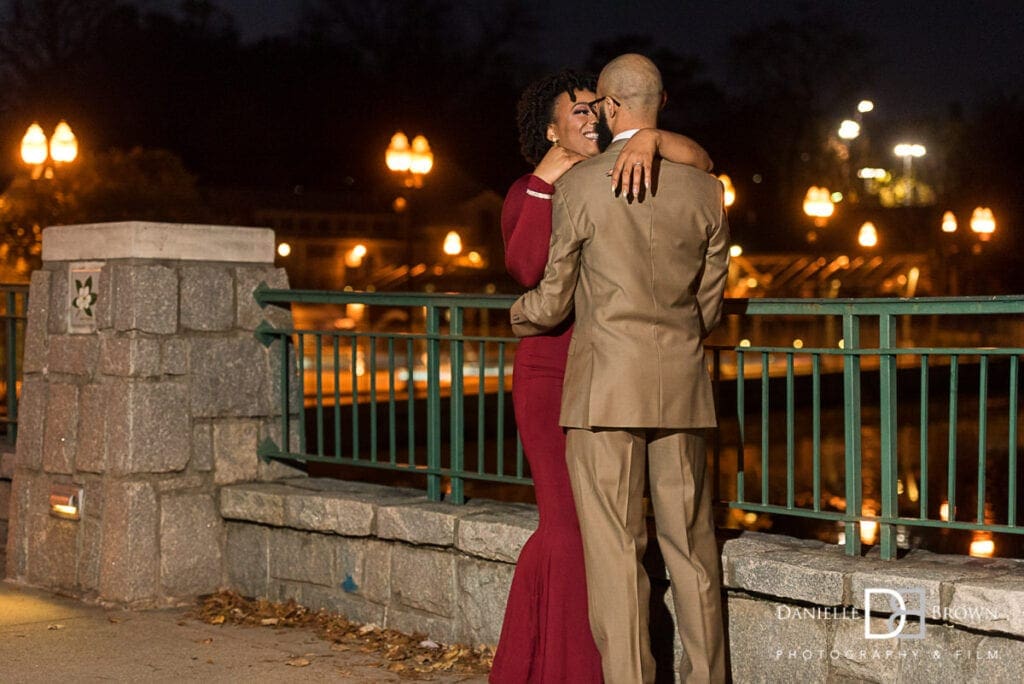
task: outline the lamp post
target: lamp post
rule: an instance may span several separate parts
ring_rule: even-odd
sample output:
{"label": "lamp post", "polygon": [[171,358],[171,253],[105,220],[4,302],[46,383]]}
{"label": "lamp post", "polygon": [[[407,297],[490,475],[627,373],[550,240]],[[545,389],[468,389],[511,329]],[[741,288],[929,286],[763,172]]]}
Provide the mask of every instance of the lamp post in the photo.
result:
{"label": "lamp post", "polygon": [[[427,139],[424,135],[416,135],[411,143],[403,131],[397,131],[392,137],[385,153],[385,163],[389,170],[399,176],[405,188],[414,189],[423,188],[423,178],[432,171],[434,163],[434,157]],[[403,214],[403,231],[405,235],[407,279],[411,279],[413,264],[413,246],[411,218],[409,212],[409,202],[407,198],[400,196],[393,202],[395,211]]]}
{"label": "lamp post", "polygon": [[[811,186],[806,192],[802,206],[804,213],[812,219],[816,228],[823,228],[834,212],[834,205],[830,191],[825,187]],[[809,230],[806,236],[808,242],[815,243],[818,238],[816,230]]]}
{"label": "lamp post", "polygon": [[24,163],[32,168],[32,176],[35,180],[41,177],[53,178],[54,173],[53,166],[46,164],[48,160],[56,164],[72,163],[78,156],[78,141],[70,126],[65,120],[61,120],[57,125],[52,136],[48,140],[44,131],[37,121],[30,125],[22,139],[20,148],[21,158]]}
{"label": "lamp post", "polygon": [[926,153],[926,149],[923,145],[915,143],[899,143],[894,148],[894,154],[903,159],[904,173],[907,190],[904,200],[904,205],[909,205],[913,203],[913,198],[914,184],[912,171],[913,171],[912,163],[914,158],[923,157]]}

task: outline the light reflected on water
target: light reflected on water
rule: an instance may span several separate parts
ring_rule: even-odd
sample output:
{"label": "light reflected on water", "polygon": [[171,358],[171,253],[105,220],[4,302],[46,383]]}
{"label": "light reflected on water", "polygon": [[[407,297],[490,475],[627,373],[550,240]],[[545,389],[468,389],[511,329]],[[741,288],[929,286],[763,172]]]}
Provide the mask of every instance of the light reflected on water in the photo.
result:
{"label": "light reflected on water", "polygon": [[970,544],[969,555],[973,557],[982,557],[986,558],[994,556],[995,551],[995,543],[990,534],[990,533],[979,531],[974,533],[974,538]]}

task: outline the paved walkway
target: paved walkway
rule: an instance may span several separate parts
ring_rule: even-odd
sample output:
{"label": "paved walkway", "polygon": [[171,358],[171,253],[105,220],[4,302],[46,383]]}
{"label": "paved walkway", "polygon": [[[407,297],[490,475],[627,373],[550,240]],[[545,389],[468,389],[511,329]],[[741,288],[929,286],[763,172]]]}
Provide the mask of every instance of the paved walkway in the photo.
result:
{"label": "paved walkway", "polygon": [[[379,666],[387,662],[378,655],[351,650],[338,651],[310,630],[261,628],[225,624],[214,626],[186,617],[186,608],[138,611],[105,608],[0,580],[0,680],[6,684],[67,681],[80,682],[200,682],[389,682],[410,680]],[[484,683],[485,677],[464,675],[420,675],[418,681]]]}

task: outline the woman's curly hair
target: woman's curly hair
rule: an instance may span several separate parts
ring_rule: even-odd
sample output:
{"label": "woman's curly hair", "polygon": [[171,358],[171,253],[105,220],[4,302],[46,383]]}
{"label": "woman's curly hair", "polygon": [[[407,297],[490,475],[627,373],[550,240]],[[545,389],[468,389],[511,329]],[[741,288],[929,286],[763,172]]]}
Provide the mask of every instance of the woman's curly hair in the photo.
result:
{"label": "woman's curly hair", "polygon": [[524,90],[517,104],[517,120],[521,153],[530,164],[536,166],[551,147],[551,142],[546,138],[547,127],[554,119],[554,109],[556,100],[561,93],[566,92],[572,101],[576,101],[575,90],[596,90],[596,76],[569,69],[564,69],[556,73],[535,81]]}

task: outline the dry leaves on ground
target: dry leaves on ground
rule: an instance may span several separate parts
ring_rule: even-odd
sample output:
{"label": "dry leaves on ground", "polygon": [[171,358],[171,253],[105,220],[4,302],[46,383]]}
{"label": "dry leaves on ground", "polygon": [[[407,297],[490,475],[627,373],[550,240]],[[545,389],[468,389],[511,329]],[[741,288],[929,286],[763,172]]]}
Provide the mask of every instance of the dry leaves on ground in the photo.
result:
{"label": "dry leaves on ground", "polygon": [[[408,634],[374,625],[351,622],[341,615],[324,611],[313,611],[290,600],[285,603],[275,603],[262,599],[250,600],[232,591],[223,591],[202,598],[199,605],[190,612],[190,616],[210,624],[226,623],[277,628],[310,628],[316,630],[322,638],[332,641],[334,650],[353,650],[381,655],[387,662],[383,667],[404,677],[415,679],[422,675],[440,672],[463,674],[484,674],[489,673],[493,659],[493,648],[486,646],[472,647],[458,644],[446,645],[429,640],[422,634]],[[288,662],[294,666],[303,666],[296,663]]]}

